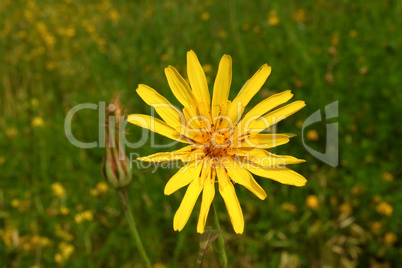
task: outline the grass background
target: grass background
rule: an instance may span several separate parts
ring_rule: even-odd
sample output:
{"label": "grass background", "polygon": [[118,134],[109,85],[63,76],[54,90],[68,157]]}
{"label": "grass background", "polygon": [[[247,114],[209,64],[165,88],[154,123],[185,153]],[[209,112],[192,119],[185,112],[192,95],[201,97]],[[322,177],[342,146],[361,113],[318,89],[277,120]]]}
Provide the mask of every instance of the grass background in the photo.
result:
{"label": "grass background", "polygon": [[[402,3],[398,1],[278,1],[106,1],[75,1],[0,0],[0,267],[50,267],[55,265],[70,267],[141,267],[139,256],[132,241],[115,192],[102,184],[101,163],[104,152],[102,148],[80,149],[69,143],[64,132],[64,120],[68,111],[77,104],[108,102],[115,92],[120,92],[127,113],[150,113],[135,91],[137,84],[144,83],[156,89],[175,104],[162,70],[172,64],[184,75],[186,50],[194,49],[206,71],[210,83],[214,80],[220,58],[224,54],[232,55],[233,61],[232,99],[250,76],[265,62],[272,66],[272,75],[249,106],[272,94],[292,88],[296,99],[306,100],[307,107],[278,125],[278,131],[298,134],[289,144],[279,147],[275,152],[306,159],[307,163],[293,167],[309,180],[305,187],[297,188],[258,178],[269,197],[263,202],[241,187],[236,187],[246,221],[245,232],[241,237],[234,234],[221,198],[216,198],[231,267],[401,267],[402,216],[401,169],[402,127],[399,117],[402,113],[402,72],[401,51]],[[172,229],[173,217],[185,191],[181,190],[169,197],[163,195],[164,185],[175,170],[160,169],[155,173],[134,171],[133,181],[129,186],[131,202],[146,249],[156,267],[192,266],[197,256],[199,235],[195,233],[199,203],[184,230],[179,233]],[[325,149],[326,121],[309,126],[302,134],[301,125],[308,115],[339,99],[339,117],[330,121],[339,123],[339,167],[333,168],[312,157],[302,145],[301,136],[306,135],[308,145],[321,151]],[[73,121],[73,133],[80,141],[98,140],[98,111],[87,109],[76,114]],[[128,141],[136,141],[142,130],[128,125]],[[157,151],[148,144],[142,148],[128,151],[143,155]],[[216,265],[213,254],[209,251],[205,258],[205,267]],[[167,142],[165,138],[157,137],[159,142]]]}

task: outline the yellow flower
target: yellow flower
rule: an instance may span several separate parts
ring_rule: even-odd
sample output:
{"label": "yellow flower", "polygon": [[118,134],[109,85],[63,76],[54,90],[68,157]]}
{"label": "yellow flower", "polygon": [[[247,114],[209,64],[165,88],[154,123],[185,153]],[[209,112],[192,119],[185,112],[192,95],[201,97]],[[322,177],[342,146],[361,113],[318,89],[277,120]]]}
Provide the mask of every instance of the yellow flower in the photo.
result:
{"label": "yellow flower", "polygon": [[5,162],[5,157],[4,156],[0,156],[0,166],[4,164]]}
{"label": "yellow flower", "polygon": [[370,225],[371,232],[374,234],[378,234],[380,230],[382,227],[382,223],[377,221],[373,222]]}
{"label": "yellow flower", "polygon": [[6,136],[9,138],[13,138],[17,136],[19,132],[18,131],[16,128],[10,128],[6,130]]}
{"label": "yellow flower", "polygon": [[384,172],[382,175],[382,178],[384,181],[391,182],[395,179],[394,178],[392,174],[388,172]]}
{"label": "yellow flower", "polygon": [[201,19],[205,21],[208,20],[209,20],[210,16],[211,15],[207,12],[203,12],[201,16]]}
{"label": "yellow flower", "polygon": [[269,13],[268,18],[268,24],[272,26],[277,25],[279,23],[279,19],[277,15],[277,11],[275,10],[273,10]]}
{"label": "yellow flower", "polygon": [[393,246],[391,245],[395,244],[398,239],[397,238],[396,234],[391,232],[387,232],[384,236],[384,242],[387,244]]}
{"label": "yellow flower", "polygon": [[119,22],[120,18],[120,16],[118,12],[118,11],[113,9],[113,10],[110,11],[109,16],[109,17],[113,23],[115,23]]}
{"label": "yellow flower", "polygon": [[79,224],[83,222],[84,220],[88,221],[92,221],[93,219],[93,214],[90,210],[86,210],[80,213],[75,215],[75,222]]}
{"label": "yellow flower", "polygon": [[295,213],[297,211],[297,207],[294,205],[286,202],[282,204],[281,203],[280,209],[284,211],[288,211],[292,213]]}
{"label": "yellow flower", "polygon": [[208,73],[212,72],[213,68],[212,65],[208,64],[204,64],[202,67],[204,72],[207,73]]}
{"label": "yellow flower", "polygon": [[70,210],[70,209],[64,206],[63,205],[60,209],[60,213],[63,215],[65,215],[69,214]]}
{"label": "yellow flower", "polygon": [[393,212],[393,207],[391,205],[384,201],[382,201],[376,206],[376,210],[379,214],[389,216],[391,216]]}
{"label": "yellow flower", "polygon": [[99,182],[98,184],[97,182],[96,189],[97,189],[99,193],[106,193],[108,191],[108,187],[107,183],[103,182]]}
{"label": "yellow flower", "polygon": [[56,196],[62,198],[60,197],[64,197],[66,193],[65,188],[60,184],[62,183],[53,183],[51,186],[53,192]]}
{"label": "yellow flower", "polygon": [[319,201],[316,195],[309,195],[306,199],[306,205],[311,209],[315,210],[317,209],[319,205]]}
{"label": "yellow flower", "polygon": [[344,214],[351,215],[353,211],[352,212],[352,208],[351,205],[347,203],[344,203],[339,206],[339,211]]}
{"label": "yellow flower", "polygon": [[59,253],[56,253],[55,256],[55,261],[58,263],[62,263],[69,259],[71,255],[74,251],[75,250],[74,246],[64,242],[61,242],[59,245]]}
{"label": "yellow flower", "polygon": [[31,123],[32,127],[42,127],[44,124],[44,120],[40,117],[36,116],[38,117],[34,117]]}
{"label": "yellow flower", "polygon": [[307,138],[308,140],[317,141],[319,137],[318,132],[315,130],[309,130],[307,133]]}
{"label": "yellow flower", "polygon": [[164,121],[146,115],[134,114],[128,116],[128,122],[146,128],[167,137],[190,145],[176,151],[156,154],[139,158],[139,160],[149,162],[163,162],[180,160],[187,163],[166,184],[164,192],[167,196],[189,184],[181,204],[175,215],[173,224],[174,230],[182,231],[187,222],[199,196],[202,191],[202,200],[197,228],[197,232],[203,233],[210,207],[215,195],[215,182],[217,182],[220,193],[225,203],[235,232],[241,234],[244,229],[244,220],[241,207],[235,192],[234,183],[244,186],[262,200],[266,198],[266,194],[250,173],[289,185],[304,186],[307,180],[299,174],[283,166],[306,161],[289,156],[279,156],[264,150],[289,142],[289,134],[261,134],[262,131],[291,115],[305,106],[304,101],[296,101],[273,111],[273,109],[289,100],[294,95],[289,91],[276,94],[262,101],[242,117],[245,107],[266,81],[272,69],[266,63],[245,84],[233,101],[228,101],[232,75],[232,58],[224,54],[219,65],[211,101],[206,76],[194,51],[188,51],[187,56],[187,72],[190,86],[172,65],[164,69],[168,82],[174,95],[184,107],[183,112],[173,107],[171,103],[152,88],[142,84],[137,88],[137,92],[147,104],[153,106]]}

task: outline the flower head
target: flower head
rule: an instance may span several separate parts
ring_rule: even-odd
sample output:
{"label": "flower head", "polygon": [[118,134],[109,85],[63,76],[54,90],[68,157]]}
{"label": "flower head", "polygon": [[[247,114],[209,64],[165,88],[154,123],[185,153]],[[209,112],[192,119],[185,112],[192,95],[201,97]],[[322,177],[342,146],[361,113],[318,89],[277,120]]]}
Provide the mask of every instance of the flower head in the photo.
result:
{"label": "flower head", "polygon": [[187,56],[187,71],[189,84],[171,65],[164,70],[170,87],[177,100],[185,107],[181,110],[177,109],[165,98],[153,89],[145,85],[139,85],[137,92],[145,102],[155,108],[162,120],[147,115],[135,114],[127,116],[129,122],[178,141],[190,145],[172,152],[165,152],[139,158],[140,161],[160,162],[181,160],[186,163],[166,184],[164,192],[169,195],[183,187],[189,185],[179,208],[174,217],[174,230],[182,230],[187,222],[198,198],[202,191],[202,200],[197,229],[199,233],[203,233],[210,207],[215,195],[215,183],[217,182],[220,195],[222,196],[229,214],[235,233],[242,233],[244,229],[244,217],[234,187],[236,183],[245,187],[261,199],[266,199],[266,193],[254,179],[251,173],[289,185],[302,186],[306,183],[305,177],[283,166],[290,164],[305,162],[290,156],[279,156],[265,150],[288,142],[293,135],[285,134],[262,134],[261,132],[296,112],[305,106],[304,101],[296,101],[273,111],[273,109],[289,100],[294,95],[289,91],[276,94],[262,101],[242,117],[245,107],[266,81],[272,69],[266,63],[248,80],[233,101],[228,100],[232,77],[232,58],[225,54],[220,62],[213,89],[212,101],[203,69],[194,51],[188,51]]}

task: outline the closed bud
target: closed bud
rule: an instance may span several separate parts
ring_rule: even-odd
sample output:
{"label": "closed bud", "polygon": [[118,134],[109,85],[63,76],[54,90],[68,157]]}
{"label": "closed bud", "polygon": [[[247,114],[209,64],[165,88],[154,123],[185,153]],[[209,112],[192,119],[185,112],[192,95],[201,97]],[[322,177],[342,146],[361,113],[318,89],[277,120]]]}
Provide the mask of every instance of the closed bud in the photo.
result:
{"label": "closed bud", "polygon": [[123,148],[120,143],[120,135],[124,135],[124,133],[120,133],[120,129],[122,125],[123,118],[122,113],[122,108],[117,96],[114,96],[112,101],[107,110],[105,142],[105,156],[103,160],[103,173],[107,181],[113,188],[117,189],[125,187],[131,180],[131,171],[129,161],[124,152]]}

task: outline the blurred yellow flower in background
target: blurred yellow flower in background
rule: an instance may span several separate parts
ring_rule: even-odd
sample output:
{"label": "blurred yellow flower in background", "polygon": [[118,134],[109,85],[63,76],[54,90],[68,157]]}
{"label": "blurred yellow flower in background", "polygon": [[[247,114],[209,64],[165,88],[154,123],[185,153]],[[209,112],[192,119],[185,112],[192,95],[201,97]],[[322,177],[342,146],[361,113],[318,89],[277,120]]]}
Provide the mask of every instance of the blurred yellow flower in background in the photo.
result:
{"label": "blurred yellow flower in background", "polygon": [[117,10],[113,9],[109,12],[109,17],[113,23],[118,23],[120,19],[120,16]]}
{"label": "blurred yellow flower in background", "polygon": [[382,201],[376,206],[376,210],[379,214],[387,216],[391,216],[393,212],[393,207],[391,205],[384,201]]}
{"label": "blurred yellow flower in background", "polygon": [[76,223],[80,224],[81,223],[86,220],[87,221],[92,221],[93,219],[93,215],[92,211],[88,210],[86,210],[78,214],[76,214],[74,219]]}
{"label": "blurred yellow flower in background", "polygon": [[203,12],[201,16],[201,19],[205,21],[208,20],[209,20],[210,16],[211,15],[207,12]]}
{"label": "blurred yellow flower in background", "polygon": [[108,187],[107,183],[103,182],[100,182],[95,186],[96,187],[90,190],[90,194],[93,196],[98,196],[98,195],[106,193],[108,191]]}
{"label": "blurred yellow flower in background", "polygon": [[56,263],[61,264],[68,260],[74,251],[76,249],[72,245],[65,242],[61,242],[59,245],[59,252],[55,254],[55,255],[54,259]]}
{"label": "blurred yellow flower in background", "polygon": [[10,128],[6,130],[6,136],[9,138],[13,138],[17,136],[19,132],[16,128]]}
{"label": "blurred yellow flower in background", "polygon": [[278,24],[279,24],[279,18],[277,14],[277,11],[275,10],[273,10],[269,12],[268,17],[268,24],[272,26],[274,26]]}
{"label": "blurred yellow flower in background", "polygon": [[306,203],[307,207],[309,207],[311,209],[316,210],[319,206],[319,201],[317,196],[315,195],[308,195],[306,199]]}
{"label": "blurred yellow flower in background", "polygon": [[392,232],[387,232],[384,236],[384,242],[389,245],[394,245],[397,241],[398,240],[396,234]]}
{"label": "blurred yellow flower in background", "polygon": [[305,11],[302,9],[299,9],[295,10],[292,14],[292,18],[295,22],[299,23],[303,23],[305,20]]}
{"label": "blurred yellow flower in background", "polygon": [[66,195],[66,191],[64,187],[63,187],[61,183],[57,182],[58,183],[53,183],[51,186],[51,188],[54,194],[55,195],[60,198],[64,197]]}
{"label": "blurred yellow flower in background", "polygon": [[388,172],[384,172],[383,174],[382,172],[382,177],[381,177],[384,181],[391,182],[394,180],[394,176],[392,174]]}
{"label": "blurred yellow flower in background", "polygon": [[297,207],[294,205],[286,202],[282,204],[281,203],[280,209],[284,211],[288,211],[292,213],[295,213],[297,211]]}
{"label": "blurred yellow flower in background", "polygon": [[69,214],[70,210],[70,209],[64,206],[63,206],[61,207],[60,208],[60,212],[62,215],[66,215]]}
{"label": "blurred yellow flower in background", "polygon": [[339,206],[339,211],[344,214],[349,215],[351,215],[353,211],[351,205],[348,203],[344,203]]}
{"label": "blurred yellow flower in background", "polygon": [[202,67],[205,73],[209,73],[212,72],[213,68],[211,64],[204,64]]}
{"label": "blurred yellow flower in background", "polygon": [[308,140],[317,141],[319,138],[318,132],[315,130],[309,130],[306,135]]}
{"label": "blurred yellow flower in background", "polygon": [[44,122],[43,118],[42,118],[38,116],[37,116],[35,117],[34,117],[31,123],[31,126],[35,128],[36,127],[40,127],[44,126],[45,123]]}
{"label": "blurred yellow flower in background", "polygon": [[370,225],[370,229],[373,234],[379,234],[380,231],[382,227],[382,223],[378,221],[374,221],[376,222],[372,222]]}

